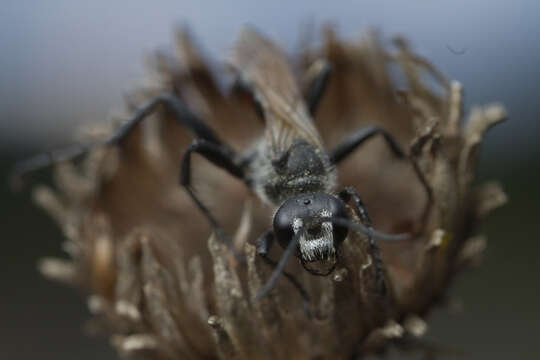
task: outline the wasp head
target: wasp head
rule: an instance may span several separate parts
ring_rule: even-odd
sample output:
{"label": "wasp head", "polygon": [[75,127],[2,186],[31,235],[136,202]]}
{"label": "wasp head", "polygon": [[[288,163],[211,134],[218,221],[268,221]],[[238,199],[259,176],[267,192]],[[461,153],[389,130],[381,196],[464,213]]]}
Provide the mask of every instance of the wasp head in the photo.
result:
{"label": "wasp head", "polygon": [[[313,193],[290,198],[283,203],[275,214],[273,221],[274,232],[281,247],[285,249],[295,236],[300,232],[296,256],[300,258],[305,268],[309,271],[316,274],[326,274],[332,271],[336,260],[336,250],[346,237],[348,232],[347,228],[333,224],[330,218],[335,217],[348,219],[345,203],[333,195],[322,193]],[[321,272],[308,267],[310,263],[317,263],[328,270]],[[331,266],[329,271],[327,265]]]}

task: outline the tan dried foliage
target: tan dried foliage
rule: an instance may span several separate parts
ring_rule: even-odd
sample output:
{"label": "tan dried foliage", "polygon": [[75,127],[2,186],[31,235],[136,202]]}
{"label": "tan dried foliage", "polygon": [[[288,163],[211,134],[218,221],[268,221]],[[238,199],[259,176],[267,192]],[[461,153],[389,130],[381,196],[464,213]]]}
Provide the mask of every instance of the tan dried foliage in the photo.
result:
{"label": "tan dried foliage", "polygon": [[[393,53],[381,47],[375,35],[369,34],[351,42],[342,42],[331,29],[326,29],[324,45],[318,50],[306,45],[301,55],[294,59],[299,83],[305,89],[313,78],[313,63],[324,57],[334,67],[329,86],[314,121],[329,149],[351,132],[368,124],[381,126],[394,135],[420,167],[433,190],[434,204],[430,211],[427,228],[414,238],[396,243],[380,243],[391,291],[385,298],[377,294],[365,237],[351,234],[341,249],[341,260],[331,277],[313,277],[292,260],[288,268],[309,291],[314,303],[315,319],[305,317],[300,296],[286,280],[280,280],[276,288],[259,302],[253,299],[271,273],[255,254],[254,242],[270,225],[273,209],[266,208],[243,184],[198,158],[193,162],[195,188],[235,240],[238,251],[246,254],[247,264],[236,263],[225,246],[213,237],[209,225],[178,183],[180,158],[193,137],[168,114],[159,110],[119,148],[104,147],[91,151],[79,169],[67,162],[55,168],[57,190],[41,187],[35,189],[35,200],[57,220],[67,237],[65,248],[73,260],[44,259],[40,267],[45,275],[84,289],[89,297],[89,306],[122,355],[144,359],[279,359],[350,358],[379,350],[394,340],[421,336],[428,330],[424,318],[428,311],[443,300],[449,283],[459,271],[476,262],[486,245],[485,237],[472,236],[476,226],[489,212],[505,202],[505,195],[495,182],[478,188],[472,186],[479,148],[486,130],[506,117],[500,104],[474,108],[467,121],[463,120],[461,85],[440,75],[427,61],[411,52],[404,39],[396,39]],[[155,95],[172,90],[239,152],[245,150],[262,133],[264,124],[258,119],[248,96],[231,88],[223,91],[187,32],[178,35],[179,59],[162,54],[155,57],[152,66],[158,71],[149,86],[134,93],[129,102],[129,113]],[[427,198],[409,162],[396,160],[380,140],[372,140],[339,167],[339,186],[352,185],[358,190],[371,213],[376,229],[389,233],[416,232]],[[388,68],[398,71],[406,82],[405,89],[397,90]],[[275,249],[274,259],[281,254],[281,249]]]}

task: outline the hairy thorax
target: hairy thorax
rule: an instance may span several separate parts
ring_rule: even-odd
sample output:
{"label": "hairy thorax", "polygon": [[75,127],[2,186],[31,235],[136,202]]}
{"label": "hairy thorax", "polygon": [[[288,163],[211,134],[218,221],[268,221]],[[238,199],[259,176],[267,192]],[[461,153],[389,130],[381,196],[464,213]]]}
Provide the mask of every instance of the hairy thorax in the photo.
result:
{"label": "hairy thorax", "polygon": [[330,163],[328,156],[324,151],[308,143],[304,140],[300,139],[294,142],[286,153],[279,158],[275,158],[267,142],[261,141],[254,148],[254,160],[248,169],[250,181],[258,195],[268,203],[275,205],[279,205],[287,199],[301,194],[322,192],[329,193],[333,191],[336,185],[336,173],[334,168]]}

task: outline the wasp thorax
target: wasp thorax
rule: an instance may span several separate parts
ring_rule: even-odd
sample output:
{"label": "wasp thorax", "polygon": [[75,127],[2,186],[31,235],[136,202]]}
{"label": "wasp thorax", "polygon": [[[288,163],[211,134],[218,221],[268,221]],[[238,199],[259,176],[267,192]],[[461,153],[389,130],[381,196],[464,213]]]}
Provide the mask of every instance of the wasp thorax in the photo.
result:
{"label": "wasp thorax", "polygon": [[347,229],[333,224],[330,218],[335,217],[348,218],[344,202],[333,195],[321,193],[315,193],[298,196],[290,199],[283,203],[274,216],[274,232],[281,246],[285,249],[294,236],[298,234],[298,248],[296,254],[305,263],[320,261],[334,261],[337,248],[347,235]]}
{"label": "wasp thorax", "polygon": [[308,175],[324,175],[325,171],[325,167],[320,155],[315,147],[303,140],[298,140],[293,143],[291,147],[283,157],[275,161],[274,165],[278,173],[284,173],[292,177],[300,177]]}

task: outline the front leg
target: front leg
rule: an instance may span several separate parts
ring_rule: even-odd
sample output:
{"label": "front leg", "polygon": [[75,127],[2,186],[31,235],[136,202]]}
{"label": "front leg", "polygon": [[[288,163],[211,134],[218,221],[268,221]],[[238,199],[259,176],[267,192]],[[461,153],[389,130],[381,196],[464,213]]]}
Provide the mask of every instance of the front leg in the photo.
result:
{"label": "front leg", "polygon": [[310,311],[310,299],[308,293],[296,279],[293,275],[284,270],[277,262],[268,257],[268,253],[274,242],[274,234],[272,230],[269,230],[260,237],[257,243],[257,254],[261,256],[264,262],[274,270],[273,276],[271,278],[259,292],[256,297],[257,300],[267,295],[270,290],[274,287],[277,280],[277,275],[283,274],[299,292],[303,300],[304,310],[309,318],[313,317]]}
{"label": "front leg", "polygon": [[380,255],[380,251],[375,241],[372,224],[366,208],[359,195],[355,189],[351,187],[348,187],[339,192],[338,196],[346,203],[353,199],[357,213],[361,221],[366,227],[368,230],[368,236],[367,234],[369,248],[375,269],[375,278],[380,295],[386,295],[387,289],[384,273],[384,266]]}
{"label": "front leg", "polygon": [[198,153],[213,164],[220,168],[225,170],[230,174],[239,179],[244,180],[244,169],[239,165],[239,161],[231,150],[221,145],[202,139],[196,139],[187,149],[183,158],[182,162],[180,178],[180,184],[185,187],[186,191],[210,223],[219,239],[222,240],[233,253],[238,260],[240,257],[234,250],[231,239],[228,237],[217,220],[210,211],[198,197],[195,193],[191,183],[191,154]]}
{"label": "front leg", "polygon": [[420,228],[419,232],[423,231],[426,225],[433,203],[433,193],[431,188],[419,166],[414,157],[407,156],[406,154],[394,138],[385,130],[379,127],[373,126],[369,126],[356,132],[333,149],[330,153],[330,160],[332,164],[337,165],[368,140],[378,135],[382,137],[389,148],[396,157],[402,159],[408,158],[411,162],[414,171],[418,179],[425,191],[427,199],[422,215]]}

